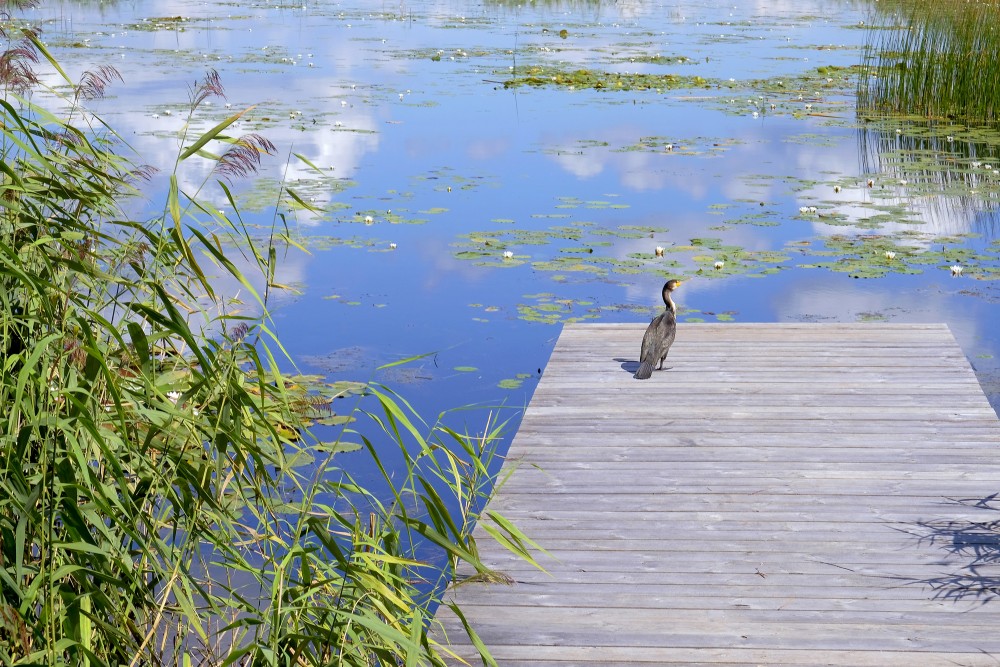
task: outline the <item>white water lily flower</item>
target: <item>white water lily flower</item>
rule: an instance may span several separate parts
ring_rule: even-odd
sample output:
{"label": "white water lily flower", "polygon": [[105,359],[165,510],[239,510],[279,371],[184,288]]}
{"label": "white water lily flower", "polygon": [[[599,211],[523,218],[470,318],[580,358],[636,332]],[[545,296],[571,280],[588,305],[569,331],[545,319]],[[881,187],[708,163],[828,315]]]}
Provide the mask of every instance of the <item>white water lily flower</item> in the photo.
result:
{"label": "white water lily flower", "polygon": [[897,254],[893,251],[886,251],[885,253],[885,257],[890,260],[894,259],[896,255]]}
{"label": "white water lily flower", "polygon": [[867,185],[870,189],[871,188],[874,186],[874,180],[872,179],[868,179],[867,181]]}
{"label": "white water lily flower", "polygon": [[950,269],[953,276],[961,276],[964,268],[960,265],[954,265],[950,267]]}
{"label": "white water lily flower", "polygon": [[834,188],[833,187],[835,193],[840,193],[842,188],[838,185],[835,185]]}
{"label": "white water lily flower", "polygon": [[389,245],[389,248],[394,250],[395,249],[397,248],[397,244],[395,242],[391,242]]}
{"label": "white water lily flower", "polygon": [[804,214],[808,213],[809,209],[807,208],[809,207],[803,206],[799,208],[799,210],[800,214]]}
{"label": "white water lily flower", "polygon": [[817,208],[814,206],[810,206],[808,209],[809,213],[815,213],[817,212]]}
{"label": "white water lily flower", "polygon": [[503,252],[503,258],[506,259],[512,259],[514,255],[513,251],[507,250]]}
{"label": "white water lily flower", "polygon": [[724,266],[724,262],[722,261],[716,261],[714,264],[714,268],[717,270],[721,270]]}
{"label": "white water lily flower", "polygon": [[365,216],[364,221],[367,224],[371,224],[375,221],[374,220],[373,216],[369,215]]}
{"label": "white water lily flower", "polygon": [[662,257],[664,254],[664,248],[661,246],[656,246],[655,251],[655,255],[658,257]]}

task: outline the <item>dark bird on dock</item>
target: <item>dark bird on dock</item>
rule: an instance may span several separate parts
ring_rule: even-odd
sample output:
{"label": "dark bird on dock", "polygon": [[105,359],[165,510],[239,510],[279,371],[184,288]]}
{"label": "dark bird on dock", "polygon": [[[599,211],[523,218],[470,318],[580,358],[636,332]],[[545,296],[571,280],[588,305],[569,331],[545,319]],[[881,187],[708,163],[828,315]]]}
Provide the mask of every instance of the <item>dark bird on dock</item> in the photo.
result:
{"label": "dark bird on dock", "polygon": [[681,285],[682,281],[674,279],[666,282],[662,289],[662,296],[665,306],[665,311],[653,319],[647,328],[642,341],[640,359],[640,366],[634,375],[635,379],[647,379],[651,377],[655,365],[658,361],[656,369],[660,370],[676,335],[676,306],[671,297],[672,291]]}

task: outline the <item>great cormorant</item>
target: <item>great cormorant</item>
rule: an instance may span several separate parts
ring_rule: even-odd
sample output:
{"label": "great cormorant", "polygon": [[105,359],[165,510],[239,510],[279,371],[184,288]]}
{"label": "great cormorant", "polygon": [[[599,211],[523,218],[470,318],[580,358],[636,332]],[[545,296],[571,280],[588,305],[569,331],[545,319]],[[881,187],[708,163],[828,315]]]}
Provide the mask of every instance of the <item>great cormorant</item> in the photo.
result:
{"label": "great cormorant", "polygon": [[637,379],[647,379],[651,377],[654,366],[658,361],[657,370],[660,370],[676,335],[676,306],[671,297],[671,292],[683,283],[675,279],[666,282],[662,289],[662,297],[666,307],[664,312],[653,319],[647,328],[642,341],[640,359],[640,365],[634,376]]}

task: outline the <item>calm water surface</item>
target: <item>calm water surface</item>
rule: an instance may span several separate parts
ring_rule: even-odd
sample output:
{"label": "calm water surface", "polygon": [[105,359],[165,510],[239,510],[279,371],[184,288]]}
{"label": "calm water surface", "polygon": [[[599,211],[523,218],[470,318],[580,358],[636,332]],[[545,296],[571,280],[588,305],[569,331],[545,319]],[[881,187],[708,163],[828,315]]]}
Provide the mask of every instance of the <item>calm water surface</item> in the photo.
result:
{"label": "calm water surface", "polygon": [[[280,2],[248,4],[135,0],[130,2],[45,3],[29,16],[43,22],[45,40],[73,75],[106,63],[117,66],[125,81],[94,107],[146,161],[170,173],[186,114],[188,89],[212,67],[220,73],[228,95],[192,118],[192,127],[206,129],[237,109],[257,105],[238,125],[239,132],[260,132],[280,147],[258,181],[241,189],[241,207],[262,235],[272,223],[281,180],[324,210],[319,214],[280,208],[310,253],[288,251],[278,277],[300,291],[277,295],[271,306],[280,335],[303,370],[338,378],[384,381],[408,398],[428,420],[453,407],[480,406],[450,415],[449,422],[477,432],[491,406],[505,405],[512,434],[565,320],[647,322],[656,308],[664,276],[687,278],[677,297],[684,321],[793,322],[948,322],[996,407],[1000,404],[997,263],[990,190],[960,176],[950,189],[935,183],[941,159],[971,173],[970,155],[993,154],[960,131],[949,141],[915,121],[858,128],[854,105],[854,73],[843,69],[859,63],[873,17],[868,3],[826,0],[747,2],[594,1],[536,2]],[[532,66],[701,76],[707,85],[670,90],[588,90],[568,87],[504,88],[513,67]],[[844,257],[852,242],[862,244],[855,263],[884,264],[882,242],[914,260],[909,271],[866,279],[821,265]],[[180,174],[192,192],[207,176],[210,165],[189,165]],[[412,364],[377,371],[383,364],[428,353]],[[150,186],[150,202],[160,203],[161,179]],[[953,279],[948,265],[966,264],[965,275]],[[225,200],[208,188],[206,196],[224,210]],[[908,149],[923,156],[907,172]],[[294,156],[303,155],[322,170],[319,174]]]}

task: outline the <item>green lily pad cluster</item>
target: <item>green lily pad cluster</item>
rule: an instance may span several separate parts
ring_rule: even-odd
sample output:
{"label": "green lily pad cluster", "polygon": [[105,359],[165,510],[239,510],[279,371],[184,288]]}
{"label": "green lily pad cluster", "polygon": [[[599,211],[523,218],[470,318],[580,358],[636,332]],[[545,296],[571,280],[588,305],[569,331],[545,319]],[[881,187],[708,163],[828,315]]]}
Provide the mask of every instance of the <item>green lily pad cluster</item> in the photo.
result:
{"label": "green lily pad cluster", "polygon": [[638,142],[613,149],[617,152],[643,152],[666,153],[681,155],[698,155],[713,156],[718,155],[733,147],[740,145],[744,141],[734,138],[710,137],[699,137],[683,138],[663,136],[640,137]]}
{"label": "green lily pad cluster", "polygon": [[256,181],[253,188],[239,192],[238,199],[241,211],[257,213],[274,207],[276,202],[281,202],[282,208],[290,212],[309,211],[322,215],[346,209],[349,205],[333,198],[357,185],[354,181],[337,178],[330,175],[316,174],[298,180],[294,183],[282,183],[275,179],[263,177]]}
{"label": "green lily pad cluster", "polygon": [[[535,270],[559,274],[580,273],[603,277],[613,272],[624,273],[641,272],[642,263],[608,256],[608,250],[614,248],[614,240],[647,238],[658,232],[662,233],[667,230],[660,228],[624,225],[617,228],[601,228],[587,221],[541,229],[528,229],[518,228],[484,231],[463,235],[453,246],[457,248],[454,256],[458,259],[472,261],[479,266],[514,267],[529,264]],[[525,247],[544,247],[549,251],[542,254],[525,252]]]}
{"label": "green lily pad cluster", "polygon": [[737,311],[728,311],[722,312],[704,311],[680,307],[678,315],[678,319],[683,322],[699,323],[711,321],[722,322],[731,322],[736,320]]}
{"label": "green lily pad cluster", "polygon": [[830,123],[848,125],[854,122],[854,109],[851,103],[861,69],[856,67],[831,66],[819,67],[798,75],[746,80],[732,79],[718,83],[720,93],[707,100],[694,100],[728,114],[760,116],[781,115],[803,118],[812,116],[826,118]]}
{"label": "green lily pad cluster", "polygon": [[[327,381],[324,376],[301,374],[287,377],[285,381],[284,392],[292,398],[297,412],[306,419],[305,426],[340,426],[355,421],[349,412],[339,415],[333,408],[334,401],[348,397],[362,395],[368,392],[367,384],[353,381]],[[342,447],[336,451],[353,451],[357,446],[344,443],[330,443]],[[251,394],[260,394],[251,386],[248,390]],[[279,430],[285,426],[279,421],[277,426]]]}
{"label": "green lily pad cluster", "polygon": [[558,65],[537,64],[516,67],[511,71],[494,71],[495,75],[509,77],[503,80],[503,88],[515,88],[523,86],[538,87],[552,87],[572,89],[587,89],[603,91],[643,91],[648,90],[661,91],[692,88],[709,88],[713,86],[712,82],[702,77],[676,74],[633,73],[604,71],[591,69],[568,69]]}
{"label": "green lily pad cluster", "polygon": [[134,32],[153,32],[165,30],[174,31],[183,31],[192,26],[202,23],[209,24],[208,19],[200,19],[196,17],[188,17],[177,15],[178,16],[150,17],[138,22],[134,22],[123,26],[123,29]]}
{"label": "green lily pad cluster", "polygon": [[857,83],[857,77],[866,69],[859,65],[847,66],[824,65],[792,76],[773,77],[765,79],[755,79],[748,82],[749,87],[759,92],[777,95],[810,95],[817,96],[821,95],[854,93]]}
{"label": "green lily pad cluster", "polygon": [[798,250],[817,258],[829,257],[833,259],[799,264],[799,268],[822,268],[847,274],[854,278],[879,278],[892,274],[919,274],[929,270],[952,273],[952,266],[961,267],[961,276],[983,280],[994,280],[1000,278],[1000,257],[996,247],[991,245],[979,251],[969,245],[969,235],[955,236],[939,236],[914,232],[902,232],[891,235],[868,234],[855,236],[837,235],[826,238],[821,247],[806,251],[802,245],[797,246]]}
{"label": "green lily pad cluster", "polygon": [[626,55],[612,55],[605,59],[609,62],[625,64],[638,64],[657,65],[664,66],[669,65],[673,66],[678,65],[694,65],[696,61],[687,56],[679,55],[665,55],[661,53],[650,54],[645,52],[639,52]]}
{"label": "green lily pad cluster", "polygon": [[510,378],[502,379],[497,385],[502,389],[515,390],[520,388],[525,380],[526,380],[534,376],[529,373],[517,373],[514,378]]}
{"label": "green lily pad cluster", "polygon": [[[591,210],[620,209],[624,209],[629,208],[629,204],[625,203],[603,200],[581,200],[575,197],[559,197],[560,203],[556,205],[556,209],[577,209],[581,208]],[[561,217],[569,217],[565,214],[555,214]]]}
{"label": "green lily pad cluster", "polygon": [[529,300],[529,303],[519,303],[517,307],[519,318],[526,321],[547,324],[568,323],[600,318],[599,310],[593,302],[562,298],[553,293],[546,293],[528,294],[522,298]]}
{"label": "green lily pad cluster", "polygon": [[478,312],[472,319],[477,322],[486,323],[490,322],[491,320],[487,315],[502,312],[502,308],[495,305],[487,305],[480,303],[472,303],[468,306],[474,309]]}
{"label": "green lily pad cluster", "polygon": [[432,48],[426,47],[415,49],[406,49],[394,51],[394,57],[417,60],[430,60],[434,62],[466,60],[472,58],[491,58],[510,57],[505,50],[495,49],[450,47],[444,48]]}
{"label": "green lily pad cluster", "polygon": [[723,243],[722,239],[711,237],[691,239],[689,243],[664,248],[665,254],[687,254],[686,261],[682,264],[686,269],[686,274],[707,278],[718,278],[736,275],[742,275],[750,277],[760,277],[779,272],[789,257],[786,252],[777,250],[748,250],[740,246]]}
{"label": "green lily pad cluster", "polygon": [[[790,256],[783,250],[750,250],[734,245],[728,245],[718,238],[693,238],[678,243],[659,239],[669,238],[669,230],[658,226],[622,225],[614,228],[600,227],[592,223],[582,222],[541,229],[512,229],[481,231],[465,235],[455,244],[455,258],[471,262],[484,267],[515,267],[529,265],[533,270],[549,273],[556,282],[566,281],[569,275],[603,279],[613,276],[651,274],[661,277],[675,277],[679,275],[696,275],[713,278],[736,275],[765,276],[779,271]],[[648,245],[647,251],[615,252],[619,245],[641,240]]]}
{"label": "green lily pad cluster", "polygon": [[355,236],[349,237],[344,237],[329,235],[299,235],[293,237],[295,242],[310,251],[324,251],[336,248],[362,249],[371,251],[380,249],[383,244],[376,239]]}

